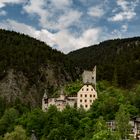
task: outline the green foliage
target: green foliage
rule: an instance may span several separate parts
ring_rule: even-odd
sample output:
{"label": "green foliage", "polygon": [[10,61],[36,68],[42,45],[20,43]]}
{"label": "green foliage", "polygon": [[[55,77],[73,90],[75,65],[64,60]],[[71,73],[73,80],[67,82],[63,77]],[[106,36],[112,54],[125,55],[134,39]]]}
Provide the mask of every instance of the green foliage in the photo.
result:
{"label": "green foliage", "polygon": [[82,86],[82,85],[81,81],[76,80],[78,81],[72,82],[72,83],[65,86],[65,91],[67,94],[68,95],[72,95],[77,94],[77,93],[80,89]]}
{"label": "green foliage", "polygon": [[4,140],[29,140],[27,136],[26,137],[26,133],[24,129],[20,126],[16,126],[14,131],[13,131],[10,133],[6,133],[3,139]]}
{"label": "green foliage", "polygon": [[128,110],[127,112],[127,107],[126,109],[123,105],[121,105],[118,112],[117,112],[115,120],[116,122],[116,129],[120,135],[122,139],[125,139],[129,137],[130,129],[130,123],[129,125],[130,117]]}
{"label": "green foliage", "polygon": [[31,131],[34,130],[39,137],[43,135],[43,129],[45,126],[46,117],[44,112],[40,109],[35,109],[33,110],[31,110],[33,111],[28,113],[28,114],[23,115],[23,116],[20,120],[19,118],[19,123],[25,127],[27,131],[28,134],[31,134]]}
{"label": "green foliage", "polygon": [[120,137],[116,132],[112,132],[108,130],[104,130],[100,131],[98,133],[94,134],[93,138],[90,140],[119,140],[120,138]]}
{"label": "green foliage", "polygon": [[94,127],[96,128],[94,128],[95,130],[93,136],[94,137],[90,140],[116,140],[120,139],[120,137],[117,132],[112,132],[109,130],[108,130],[105,120],[104,121],[103,117],[99,117],[99,119],[97,119],[97,121]]}
{"label": "green foliage", "polygon": [[107,130],[107,128],[105,120],[104,121],[103,117],[99,117],[96,122],[95,127],[95,133],[97,133],[101,131],[102,130]]}
{"label": "green foliage", "polygon": [[18,112],[18,111],[13,108],[11,108],[7,110],[4,112],[4,114],[0,120],[0,135],[2,135],[6,132],[9,132],[13,130],[14,126],[16,123],[18,119],[18,115],[19,117]]}
{"label": "green foliage", "polygon": [[48,140],[61,140],[61,136],[59,131],[56,127],[56,129],[54,128],[49,134],[47,137]]}

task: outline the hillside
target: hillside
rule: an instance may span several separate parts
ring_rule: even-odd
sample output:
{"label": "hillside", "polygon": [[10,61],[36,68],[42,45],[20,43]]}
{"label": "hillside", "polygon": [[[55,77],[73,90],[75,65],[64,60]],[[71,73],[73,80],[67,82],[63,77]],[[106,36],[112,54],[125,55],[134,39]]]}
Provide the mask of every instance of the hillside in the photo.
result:
{"label": "hillside", "polygon": [[41,100],[44,90],[47,89],[49,95],[55,92],[59,87],[65,83],[75,80],[77,77],[75,66],[68,59],[64,54],[53,49],[42,42],[27,36],[17,33],[9,31],[0,30],[0,96],[2,100],[6,101],[6,105],[12,104],[16,104],[20,102],[31,106],[35,106],[41,103]]}
{"label": "hillside", "polygon": [[71,60],[74,60],[75,64],[83,70],[84,69],[92,69],[96,64],[97,66],[97,80],[104,80],[111,81],[113,84],[128,88],[129,87],[136,83],[140,78],[140,37],[133,37],[135,38],[119,39],[105,41],[99,44],[100,45],[95,45],[80,49],[69,53],[68,55]]}
{"label": "hillside", "polygon": [[[68,140],[94,140],[109,139],[114,140],[123,139],[127,137],[129,138],[130,127],[129,120],[135,116],[139,116],[140,112],[140,89],[139,82],[140,74],[139,70],[140,66],[140,38],[127,39],[106,41],[97,45],[75,51],[66,55],[51,48],[44,43],[30,37],[13,32],[2,30],[0,30],[0,107],[0,140],[17,139],[30,140],[33,131],[39,140],[52,140],[56,139],[61,140],[67,139]],[[72,108],[68,106],[62,111],[57,110],[55,106],[50,107],[47,112],[43,112],[39,106],[45,89],[46,89],[49,96],[51,96],[60,90],[62,86],[65,91],[72,95],[78,91],[81,86],[81,81],[78,76],[82,73],[83,69],[92,69],[94,65],[97,65],[97,88],[98,98],[87,112],[81,108],[80,109]],[[117,129],[114,131],[109,130],[106,121],[115,120]],[[130,89],[121,88],[120,86],[126,87]]]}

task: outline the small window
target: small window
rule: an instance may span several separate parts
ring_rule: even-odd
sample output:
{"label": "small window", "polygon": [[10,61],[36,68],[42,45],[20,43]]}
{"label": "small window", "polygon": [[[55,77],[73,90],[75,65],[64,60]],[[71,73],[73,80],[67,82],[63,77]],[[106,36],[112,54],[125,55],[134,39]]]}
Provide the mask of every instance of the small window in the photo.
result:
{"label": "small window", "polygon": [[95,95],[92,96],[95,97]]}
{"label": "small window", "polygon": [[86,93],[85,96],[86,97],[87,97]]}
{"label": "small window", "polygon": [[88,85],[87,86],[88,88]]}
{"label": "small window", "polygon": [[92,100],[90,100],[90,103],[92,103]]}
{"label": "small window", "polygon": [[49,103],[48,102],[48,100],[46,99],[44,99],[45,104]]}
{"label": "small window", "polygon": [[82,94],[80,94],[80,97],[82,97]]}
{"label": "small window", "polygon": [[89,105],[85,105],[86,109],[88,106]]}
{"label": "small window", "polygon": [[82,99],[79,101],[82,102]]}
{"label": "small window", "polygon": [[94,80],[94,77],[92,77],[92,80]]}
{"label": "small window", "polygon": [[83,107],[82,103],[80,106],[81,107]]}
{"label": "small window", "polygon": [[88,87],[87,90],[88,92]]}
{"label": "small window", "polygon": [[91,88],[91,91],[93,91],[93,88]]}
{"label": "small window", "polygon": [[92,95],[89,96],[92,97]]}
{"label": "small window", "polygon": [[83,87],[82,90],[83,91],[84,91]]}
{"label": "small window", "polygon": [[87,102],[87,100],[84,101]]}

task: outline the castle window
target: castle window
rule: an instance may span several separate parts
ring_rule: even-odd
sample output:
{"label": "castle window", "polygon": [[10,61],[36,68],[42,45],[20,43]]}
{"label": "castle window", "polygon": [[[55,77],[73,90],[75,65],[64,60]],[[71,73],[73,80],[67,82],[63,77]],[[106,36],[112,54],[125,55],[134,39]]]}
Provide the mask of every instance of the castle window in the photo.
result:
{"label": "castle window", "polygon": [[88,88],[88,85],[87,86]]}
{"label": "castle window", "polygon": [[87,100],[84,101],[87,102]]}
{"label": "castle window", "polygon": [[82,97],[82,94],[80,94],[80,97]]}
{"label": "castle window", "polygon": [[79,101],[82,102],[82,99]]}
{"label": "castle window", "polygon": [[88,87],[87,90],[88,92]]}
{"label": "castle window", "polygon": [[88,106],[89,105],[85,105],[86,109]]}
{"label": "castle window", "polygon": [[91,88],[91,91],[93,91],[93,88]]}
{"label": "castle window", "polygon": [[94,77],[92,77],[92,80],[94,80]]}
{"label": "castle window", "polygon": [[92,96],[95,98],[95,95]]}
{"label": "castle window", "polygon": [[92,97],[92,95],[89,96]]}
{"label": "castle window", "polygon": [[92,100],[90,100],[90,103],[92,103]]}
{"label": "castle window", "polygon": [[48,102],[48,100],[46,99],[44,99],[44,103],[47,104]]}
{"label": "castle window", "polygon": [[84,96],[87,97],[87,95]]}
{"label": "castle window", "polygon": [[84,91],[83,87],[82,90],[83,91]]}

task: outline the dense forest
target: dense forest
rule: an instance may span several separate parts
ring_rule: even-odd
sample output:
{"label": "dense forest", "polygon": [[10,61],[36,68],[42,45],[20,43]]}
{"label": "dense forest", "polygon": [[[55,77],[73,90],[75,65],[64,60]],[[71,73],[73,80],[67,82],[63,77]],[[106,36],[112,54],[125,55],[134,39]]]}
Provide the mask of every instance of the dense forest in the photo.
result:
{"label": "dense forest", "polygon": [[41,100],[46,88],[50,96],[59,89],[59,87],[67,83],[67,82],[74,81],[78,76],[78,70],[73,64],[67,57],[67,56],[60,52],[50,47],[44,43],[25,35],[21,34],[11,31],[0,30],[0,95],[4,103],[5,101],[7,106],[15,104],[21,102],[26,105],[32,107],[37,106],[41,104]]}
{"label": "dense forest", "polygon": [[[43,80],[43,76],[41,77],[41,72],[39,71],[41,67],[49,67],[49,64],[54,65],[56,72],[56,76],[55,74],[56,78],[58,75],[57,70],[58,72],[60,68],[61,73],[64,73],[64,78],[66,78],[66,80],[75,79],[75,70],[73,65],[64,54],[54,49],[53,49],[44,43],[37,40],[28,36],[14,32],[2,30],[0,30],[0,79],[2,79],[5,75],[8,70],[9,69],[13,69],[17,71],[21,71],[26,75],[30,82],[30,84],[37,84],[37,81],[41,79]],[[65,73],[69,74],[69,77],[65,75],[67,74]]]}
{"label": "dense forest", "polygon": [[140,80],[140,37],[133,37],[135,38],[119,39],[105,41],[99,44],[100,45],[95,45],[77,50],[69,53],[68,55],[71,60],[74,60],[75,64],[83,70],[84,69],[92,69],[96,64],[97,66],[97,80],[106,80],[111,82],[117,85],[127,88],[132,87],[136,82]]}
{"label": "dense forest", "polygon": [[[70,53],[66,55],[58,51],[53,49],[44,43],[25,35],[9,31],[0,30],[0,140],[30,140],[33,131],[38,140],[107,140],[132,139],[129,134],[131,130],[129,122],[134,116],[140,116],[140,88],[139,84],[140,76],[140,38],[122,39],[111,40],[86,48],[81,49]],[[70,95],[74,94],[81,88],[82,84],[80,76],[84,69],[91,70],[95,65],[97,65],[97,87],[98,99],[93,104],[90,110],[86,111],[82,108],[78,109],[67,106],[63,111],[59,111],[54,105],[50,107],[46,113],[41,110],[41,99],[45,89],[46,89],[48,96],[52,96],[58,95],[61,88],[63,88],[66,93]],[[116,125],[115,131],[110,131],[105,122],[115,119]]]}

